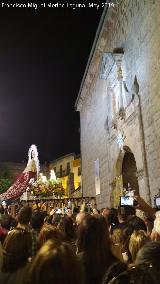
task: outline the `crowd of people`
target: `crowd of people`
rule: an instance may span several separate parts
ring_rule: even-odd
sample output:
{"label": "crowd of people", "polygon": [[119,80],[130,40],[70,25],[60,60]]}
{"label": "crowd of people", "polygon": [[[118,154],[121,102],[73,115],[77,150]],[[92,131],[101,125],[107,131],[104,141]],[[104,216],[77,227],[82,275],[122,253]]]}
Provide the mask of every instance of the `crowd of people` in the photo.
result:
{"label": "crowd of people", "polygon": [[94,205],[94,208],[88,208],[85,203],[79,208],[77,207],[73,208],[69,207],[63,212],[52,207],[49,213],[44,206],[33,206],[27,203],[22,204],[17,207],[14,216],[10,207],[5,204],[0,204],[0,284],[7,284],[18,283],[39,284],[43,283],[52,284],[108,284],[135,283],[140,284],[144,283],[149,284],[154,284],[159,283],[160,275],[160,212],[152,208],[141,198],[137,197],[138,204],[136,207],[132,206],[122,206],[117,209],[111,208],[103,208],[99,211]]}

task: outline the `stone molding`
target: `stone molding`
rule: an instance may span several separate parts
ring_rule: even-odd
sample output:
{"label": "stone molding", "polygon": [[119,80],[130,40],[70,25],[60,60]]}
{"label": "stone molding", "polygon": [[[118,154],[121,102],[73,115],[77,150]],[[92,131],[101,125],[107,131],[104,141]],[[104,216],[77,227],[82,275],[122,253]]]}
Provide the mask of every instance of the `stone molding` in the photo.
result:
{"label": "stone molding", "polygon": [[100,68],[100,79],[102,79],[106,80],[108,76],[111,71],[113,66],[114,66],[115,62],[113,55],[113,53],[109,52],[105,53],[104,53],[102,57],[102,60]]}
{"label": "stone molding", "polygon": [[137,170],[136,177],[139,179],[137,180],[142,180],[144,176],[144,169],[139,169],[141,170]]}

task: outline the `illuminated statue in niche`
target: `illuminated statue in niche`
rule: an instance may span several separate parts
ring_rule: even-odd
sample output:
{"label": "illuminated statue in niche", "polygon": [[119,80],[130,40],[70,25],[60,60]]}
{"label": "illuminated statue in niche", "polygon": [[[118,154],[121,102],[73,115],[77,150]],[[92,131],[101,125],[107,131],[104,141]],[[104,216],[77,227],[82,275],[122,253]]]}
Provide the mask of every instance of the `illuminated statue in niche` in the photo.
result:
{"label": "illuminated statue in niche", "polygon": [[28,152],[28,161],[27,165],[25,169],[17,178],[11,187],[4,193],[0,195],[0,200],[14,200],[20,197],[26,190],[29,184],[33,182],[38,177],[40,168],[39,167],[39,163],[37,147],[35,145],[31,145]]}

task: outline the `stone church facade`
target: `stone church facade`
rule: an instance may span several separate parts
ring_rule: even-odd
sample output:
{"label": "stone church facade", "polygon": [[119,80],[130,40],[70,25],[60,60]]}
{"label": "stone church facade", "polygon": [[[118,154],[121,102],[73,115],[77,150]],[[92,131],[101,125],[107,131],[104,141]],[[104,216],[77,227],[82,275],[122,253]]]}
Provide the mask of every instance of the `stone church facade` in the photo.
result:
{"label": "stone church facade", "polygon": [[101,19],[80,89],[76,103],[76,110],[80,112],[81,134],[82,181],[84,196],[96,196],[98,208],[105,206],[118,206],[120,195],[123,195],[123,189],[132,190],[144,197],[147,202],[153,203],[154,196],[159,192],[160,184],[160,35],[160,0],[122,0],[120,1],[112,1],[115,7],[105,8],[103,13]]}

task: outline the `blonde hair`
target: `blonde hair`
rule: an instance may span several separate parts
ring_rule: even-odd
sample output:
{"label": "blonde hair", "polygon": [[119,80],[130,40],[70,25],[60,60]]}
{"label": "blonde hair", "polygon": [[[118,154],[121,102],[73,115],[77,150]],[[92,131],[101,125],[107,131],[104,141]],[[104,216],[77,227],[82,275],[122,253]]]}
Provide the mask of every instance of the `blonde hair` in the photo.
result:
{"label": "blonde hair", "polygon": [[81,212],[77,214],[76,219],[76,224],[78,225],[82,222],[83,218],[87,215],[86,214],[85,212]]}
{"label": "blonde hair", "polygon": [[55,227],[49,224],[44,224],[43,227],[42,227],[38,237],[38,247],[41,248],[46,241],[50,239],[54,240],[55,241],[61,241],[63,240],[63,236],[62,232],[61,232]]}
{"label": "blonde hair", "polygon": [[65,283],[76,284],[82,284],[82,272],[80,264],[75,254],[70,245],[64,242],[59,242],[51,240],[48,240],[42,247],[38,252],[32,263],[30,274],[30,279],[32,284],[41,284],[45,283],[50,284],[56,283],[57,284]]}
{"label": "blonde hair", "polygon": [[150,240],[148,234],[143,230],[135,230],[131,235],[129,243],[129,251],[131,255],[132,261],[133,262],[135,261],[136,257],[137,254],[140,248]]}
{"label": "blonde hair", "polygon": [[155,214],[156,217],[154,221],[154,228],[153,228],[160,236],[160,211],[157,211]]}
{"label": "blonde hair", "polygon": [[113,245],[116,244],[120,244],[122,239],[122,230],[120,229],[114,229],[112,235],[110,236],[111,240],[111,242]]}

